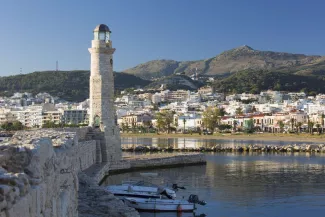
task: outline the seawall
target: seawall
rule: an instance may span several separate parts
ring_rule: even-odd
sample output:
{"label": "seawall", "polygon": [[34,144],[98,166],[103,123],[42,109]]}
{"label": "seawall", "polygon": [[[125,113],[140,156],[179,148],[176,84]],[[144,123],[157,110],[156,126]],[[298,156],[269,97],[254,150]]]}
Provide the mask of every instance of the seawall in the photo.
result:
{"label": "seawall", "polygon": [[139,216],[138,212],[131,208],[127,207],[118,199],[98,186],[99,182],[108,174],[148,168],[197,164],[205,164],[204,154],[154,155],[145,157],[127,158],[115,163],[104,162],[101,153],[102,147],[96,133],[87,128],[61,129],[47,129],[17,132],[8,143],[0,143],[0,217],[77,217],[124,216],[128,217]]}
{"label": "seawall", "polygon": [[[55,217],[126,216],[139,216],[135,210],[127,207],[112,195],[95,185],[91,178],[86,178],[82,172],[96,163],[98,159],[97,145],[96,140],[91,140],[87,139],[88,128],[86,128],[60,130],[56,129],[47,129],[28,131],[21,131],[16,133],[8,143],[1,143],[0,148],[1,152],[0,157],[0,217]],[[87,204],[88,198],[93,198],[92,204]],[[98,197],[98,201],[93,199]],[[82,206],[78,209],[78,204]]]}

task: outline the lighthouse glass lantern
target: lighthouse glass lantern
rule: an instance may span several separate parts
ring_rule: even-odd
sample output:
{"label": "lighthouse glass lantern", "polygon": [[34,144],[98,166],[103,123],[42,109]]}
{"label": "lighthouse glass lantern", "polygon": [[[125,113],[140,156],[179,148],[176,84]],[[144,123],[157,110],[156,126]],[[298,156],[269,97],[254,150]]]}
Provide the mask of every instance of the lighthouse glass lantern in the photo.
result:
{"label": "lighthouse glass lantern", "polygon": [[111,32],[107,26],[103,24],[101,24],[97,26],[94,30],[94,40],[100,40],[108,42],[110,39],[110,34]]}

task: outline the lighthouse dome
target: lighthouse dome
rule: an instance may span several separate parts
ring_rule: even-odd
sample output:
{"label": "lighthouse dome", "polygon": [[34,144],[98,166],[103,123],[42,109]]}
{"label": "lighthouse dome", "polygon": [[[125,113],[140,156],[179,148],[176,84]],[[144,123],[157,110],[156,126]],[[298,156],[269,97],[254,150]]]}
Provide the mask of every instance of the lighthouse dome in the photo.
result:
{"label": "lighthouse dome", "polygon": [[104,24],[101,24],[97,26],[96,27],[94,30],[94,32],[110,32],[111,34],[111,32],[108,26]]}

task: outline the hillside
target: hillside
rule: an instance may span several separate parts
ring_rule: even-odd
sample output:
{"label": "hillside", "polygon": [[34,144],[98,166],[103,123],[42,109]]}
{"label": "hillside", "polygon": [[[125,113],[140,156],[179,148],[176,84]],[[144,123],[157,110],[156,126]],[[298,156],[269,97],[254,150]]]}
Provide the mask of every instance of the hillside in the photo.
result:
{"label": "hillside", "polygon": [[246,70],[244,71],[238,72],[226,78],[216,81],[213,85],[216,89],[216,91],[226,93],[259,93],[268,89],[280,91],[292,91],[296,92],[302,91],[308,94],[312,95],[316,93],[325,93],[325,80],[321,78],[314,76],[308,76],[293,74],[285,72],[275,71],[265,71],[261,70],[257,71]]}
{"label": "hillside", "polygon": [[148,89],[157,89],[161,87],[163,84],[164,88],[164,89],[175,90],[179,89],[192,90],[196,90],[203,85],[201,82],[195,81],[188,77],[189,76],[181,75],[170,75],[153,82],[145,87]]}
{"label": "hillside", "polygon": [[[89,71],[61,71],[57,72],[53,71],[44,71],[42,72],[35,72],[28,74],[15,75],[15,76],[0,77],[0,95],[11,96],[15,92],[30,92],[34,94],[41,92],[47,92],[54,96],[57,96],[63,99],[70,101],[83,101],[89,97]],[[115,90],[122,90],[126,88],[135,87],[139,86],[143,87],[149,84],[150,82],[142,79],[135,76],[123,73],[115,73]]]}
{"label": "hillside", "polygon": [[309,56],[301,54],[294,54],[281,52],[265,51],[258,51],[246,45],[226,51],[214,57],[205,60],[191,61],[158,60],[151,61],[139,65],[133,68],[125,70],[126,73],[133,74],[144,79],[152,79],[170,75],[179,72],[185,72],[186,75],[190,75],[194,74],[196,70],[202,76],[214,76],[228,74],[245,70],[286,70],[296,74],[325,74],[325,58],[318,56]]}

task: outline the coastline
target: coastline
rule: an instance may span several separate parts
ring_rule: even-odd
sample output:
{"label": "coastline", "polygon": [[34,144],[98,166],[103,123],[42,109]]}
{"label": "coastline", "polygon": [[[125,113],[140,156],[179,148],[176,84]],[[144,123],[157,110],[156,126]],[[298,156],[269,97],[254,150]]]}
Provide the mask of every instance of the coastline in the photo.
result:
{"label": "coastline", "polygon": [[145,133],[141,133],[137,134],[131,133],[121,133],[121,138],[125,137],[146,138],[183,138],[204,139],[208,139],[231,140],[249,140],[260,141],[258,140],[265,141],[276,141],[307,142],[305,143],[316,142],[325,143],[325,134],[317,135],[312,135],[303,133],[299,134],[275,134],[271,133],[255,134],[224,134],[206,135],[192,134],[194,135],[188,134],[167,134]]}

